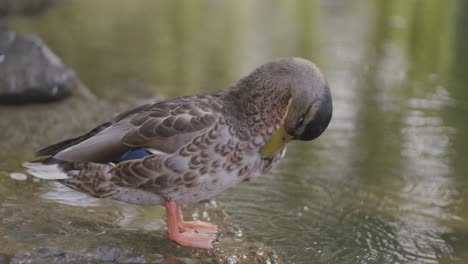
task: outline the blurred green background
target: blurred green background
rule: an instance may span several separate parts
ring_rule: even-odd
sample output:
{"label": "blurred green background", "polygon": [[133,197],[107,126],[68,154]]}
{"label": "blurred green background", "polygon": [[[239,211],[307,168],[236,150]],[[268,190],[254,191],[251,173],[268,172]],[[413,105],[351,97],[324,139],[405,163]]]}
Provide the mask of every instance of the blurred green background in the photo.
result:
{"label": "blurred green background", "polygon": [[[214,91],[228,86],[260,64],[279,57],[301,56],[317,63],[329,80],[334,102],[334,116],[328,130],[315,142],[291,144],[284,161],[270,173],[253,182],[232,189],[219,196],[219,202],[247,237],[271,245],[287,263],[468,263],[468,0],[363,0],[281,1],[157,0],[68,0],[41,16],[9,18],[9,25],[20,32],[39,36],[103,100],[100,106],[35,106],[34,110],[3,108],[1,124],[8,136],[0,141],[2,164],[5,173],[21,170],[20,165],[37,148],[90,129],[98,121],[103,121],[119,110],[115,105],[132,98],[147,97],[152,94],[172,96]],[[11,190],[4,190],[5,196],[14,195]],[[57,109],[64,110],[56,118]],[[33,188],[32,192],[44,192]]]}

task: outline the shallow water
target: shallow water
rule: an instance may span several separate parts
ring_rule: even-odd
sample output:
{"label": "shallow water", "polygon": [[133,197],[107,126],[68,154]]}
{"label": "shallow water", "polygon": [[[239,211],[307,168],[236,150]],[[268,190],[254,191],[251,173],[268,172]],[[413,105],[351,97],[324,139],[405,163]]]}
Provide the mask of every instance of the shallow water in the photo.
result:
{"label": "shallow water", "polygon": [[[301,56],[316,62],[329,79],[334,101],[334,116],[328,130],[315,142],[290,144],[285,160],[270,173],[251,183],[243,184],[224,193],[217,198],[219,206],[226,210],[232,221],[241,227],[244,236],[272,246],[287,263],[468,263],[468,135],[468,45],[468,4],[464,1],[405,1],[246,1],[110,1],[70,0],[42,16],[10,19],[10,25],[19,31],[37,34],[70,66],[74,68],[91,90],[106,100],[80,108],[79,100],[72,109],[80,109],[70,113],[63,103],[22,108],[0,108],[2,133],[0,159],[2,182],[0,211],[25,217],[35,213],[13,213],[43,206],[54,212],[55,205],[69,212],[89,210],[87,202],[69,208],[70,194],[60,195],[64,190],[51,184],[10,180],[8,173],[20,171],[20,162],[31,158],[33,150],[90,128],[127,106],[125,101],[158,93],[166,96],[211,91],[227,86],[257,65],[277,57]],[[159,229],[162,210],[151,208],[128,208],[120,204],[97,207],[99,220],[85,214],[79,223],[91,225],[89,230],[98,234],[107,221],[122,227]],[[20,238],[27,233],[13,230],[4,212],[0,231],[20,243],[43,243]],[[47,233],[55,227],[41,221],[41,226],[24,225]],[[66,230],[67,217],[52,222]],[[135,241],[131,232],[127,237],[117,241]],[[112,206],[119,208],[121,215],[116,216]],[[72,239],[71,247],[79,247]]]}

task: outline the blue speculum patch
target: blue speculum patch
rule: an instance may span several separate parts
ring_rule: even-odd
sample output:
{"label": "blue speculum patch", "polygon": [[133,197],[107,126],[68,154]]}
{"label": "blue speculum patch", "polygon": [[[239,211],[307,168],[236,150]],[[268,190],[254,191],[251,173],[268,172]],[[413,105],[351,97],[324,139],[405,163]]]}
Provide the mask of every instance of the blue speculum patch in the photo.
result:
{"label": "blue speculum patch", "polygon": [[151,152],[143,148],[139,148],[137,149],[133,149],[128,151],[123,155],[114,161],[114,163],[118,163],[124,161],[137,159],[141,159],[149,155],[151,155]]}

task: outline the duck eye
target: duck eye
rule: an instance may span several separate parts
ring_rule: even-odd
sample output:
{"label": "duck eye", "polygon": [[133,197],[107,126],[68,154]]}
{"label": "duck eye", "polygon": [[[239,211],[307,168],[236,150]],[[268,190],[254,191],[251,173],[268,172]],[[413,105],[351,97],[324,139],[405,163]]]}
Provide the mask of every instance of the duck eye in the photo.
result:
{"label": "duck eye", "polygon": [[298,120],[296,127],[297,127],[301,126],[305,118],[304,116],[301,116]]}

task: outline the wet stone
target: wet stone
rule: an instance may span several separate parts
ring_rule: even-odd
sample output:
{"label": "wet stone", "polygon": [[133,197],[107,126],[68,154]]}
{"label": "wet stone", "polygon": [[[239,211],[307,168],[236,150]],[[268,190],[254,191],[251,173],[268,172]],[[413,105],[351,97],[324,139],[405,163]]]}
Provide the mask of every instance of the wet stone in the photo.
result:
{"label": "wet stone", "polygon": [[64,65],[62,61],[37,37],[20,35],[12,31],[0,31],[0,104],[20,104],[25,103],[50,101],[63,98],[69,95],[81,85],[81,83],[76,76],[74,71]]}
{"label": "wet stone", "polygon": [[[53,201],[27,205],[22,215],[17,211],[6,211],[2,213],[6,220],[4,224],[8,231],[2,232],[0,239],[0,244],[10,246],[0,249],[0,256],[11,263],[81,263],[85,262],[100,263],[236,263],[283,263],[274,251],[264,244],[246,239],[238,227],[231,223],[223,210],[214,207],[194,206],[184,208],[185,217],[208,221],[218,224],[220,228],[219,242],[214,243],[215,249],[210,251],[199,249],[182,247],[171,241],[165,236],[165,227],[145,229],[139,226],[143,223],[130,224],[116,221],[116,212],[120,203],[113,202],[101,204],[99,208],[91,210],[78,206],[69,206]],[[153,207],[153,212],[148,213],[148,221],[155,221],[165,214],[162,208]],[[123,211],[140,211],[141,207],[124,205]],[[49,214],[40,214],[46,210]],[[132,213],[130,218],[136,217]]]}
{"label": "wet stone", "polygon": [[9,15],[29,15],[38,14],[43,12],[57,3],[61,0],[12,0],[0,0],[0,18]]}

